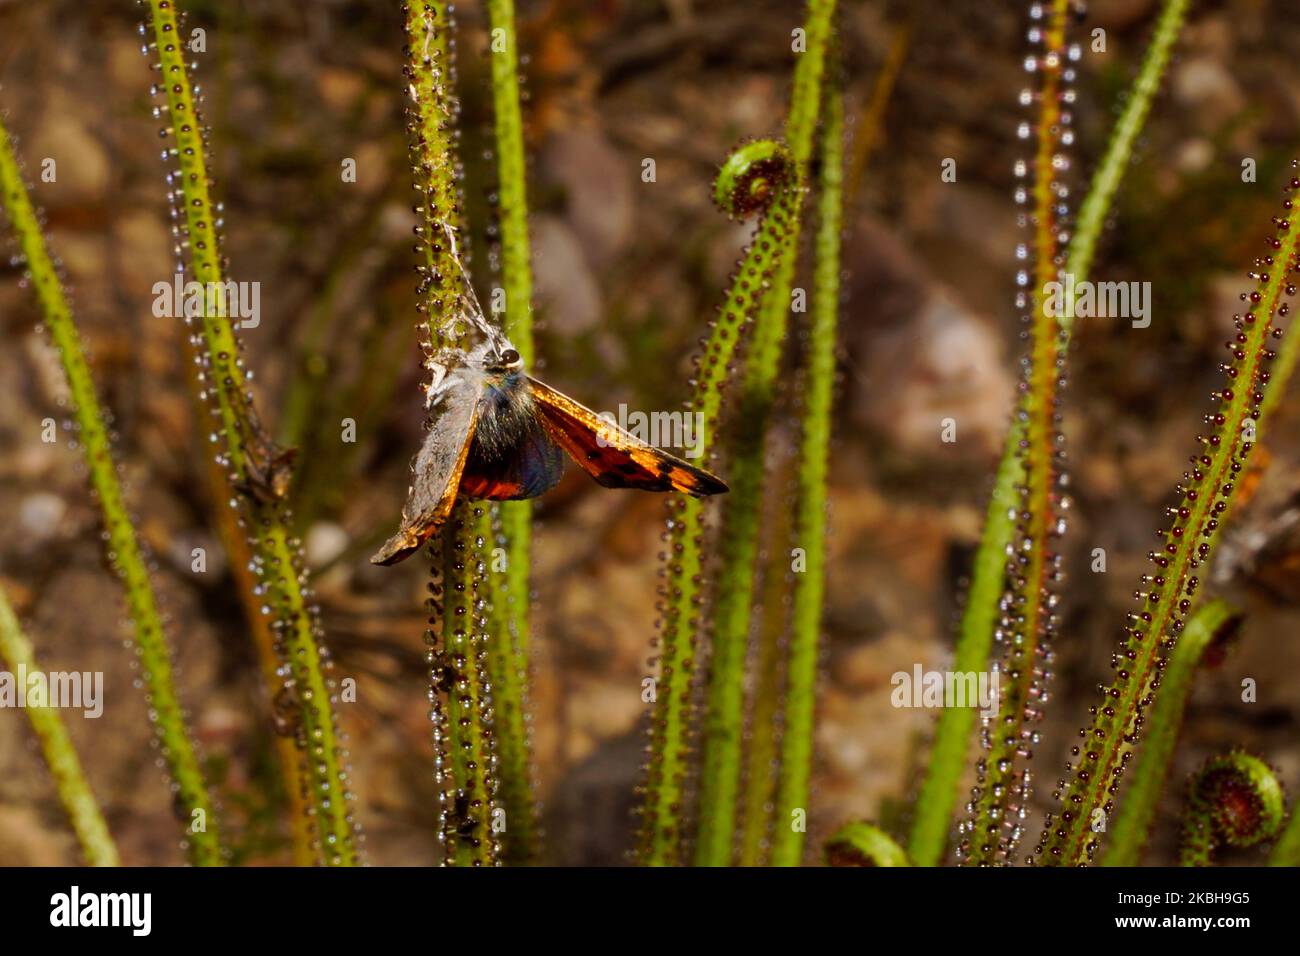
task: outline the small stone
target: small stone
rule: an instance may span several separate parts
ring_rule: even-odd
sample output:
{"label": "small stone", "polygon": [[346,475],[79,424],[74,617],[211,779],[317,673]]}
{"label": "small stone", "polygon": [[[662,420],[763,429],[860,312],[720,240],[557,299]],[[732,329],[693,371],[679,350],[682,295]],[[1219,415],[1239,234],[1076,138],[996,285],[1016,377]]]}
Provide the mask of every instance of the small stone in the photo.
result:
{"label": "small stone", "polygon": [[331,562],[345,551],[350,542],[350,537],[342,527],[332,522],[318,522],[309,529],[303,542],[308,565],[313,568],[320,567]]}
{"label": "small stone", "polygon": [[22,499],[19,510],[19,527],[26,536],[37,541],[44,541],[54,537],[67,511],[66,503],[60,496],[47,492],[36,492]]}

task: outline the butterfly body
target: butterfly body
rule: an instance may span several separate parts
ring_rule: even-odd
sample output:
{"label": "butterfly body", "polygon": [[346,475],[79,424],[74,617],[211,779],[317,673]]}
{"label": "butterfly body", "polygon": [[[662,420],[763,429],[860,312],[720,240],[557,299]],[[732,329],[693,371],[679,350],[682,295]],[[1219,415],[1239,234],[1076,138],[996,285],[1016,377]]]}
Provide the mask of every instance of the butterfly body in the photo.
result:
{"label": "butterfly body", "polygon": [[528,377],[519,372],[500,376],[487,376],[479,400],[476,426],[460,485],[460,493],[468,498],[502,500],[537,497],[553,488],[563,478],[564,452],[551,441],[540,420]]}
{"label": "butterfly body", "polygon": [[426,391],[431,426],[412,465],[413,477],[399,530],[371,559],[375,564],[394,564],[413,553],[444,523],[457,498],[504,500],[537,497],[554,487],[561,478],[566,454],[602,485],[657,491],[681,491],[702,497],[728,490],[720,479],[646,443],[582,405],[527,375],[517,351],[500,332],[486,325],[480,314],[471,316],[485,339],[470,350],[445,349],[433,359],[434,381]]}

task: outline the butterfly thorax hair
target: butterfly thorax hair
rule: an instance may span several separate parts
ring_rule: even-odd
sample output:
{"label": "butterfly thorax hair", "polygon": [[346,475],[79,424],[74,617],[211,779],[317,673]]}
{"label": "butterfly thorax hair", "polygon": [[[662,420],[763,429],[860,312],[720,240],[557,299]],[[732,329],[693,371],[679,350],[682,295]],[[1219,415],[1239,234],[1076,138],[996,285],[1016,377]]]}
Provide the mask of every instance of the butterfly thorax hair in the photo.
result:
{"label": "butterfly thorax hair", "polygon": [[439,416],[443,403],[456,400],[462,384],[468,382],[475,385],[471,392],[479,397],[471,455],[492,461],[504,459],[516,450],[520,441],[538,429],[527,378],[520,355],[504,336],[498,332],[468,350],[444,349],[432,359],[433,380],[428,393],[428,403],[432,416]]}
{"label": "butterfly thorax hair", "polygon": [[479,411],[471,455],[486,461],[499,461],[515,454],[522,441],[540,430],[526,376],[521,371],[485,372],[485,388],[479,402]]}

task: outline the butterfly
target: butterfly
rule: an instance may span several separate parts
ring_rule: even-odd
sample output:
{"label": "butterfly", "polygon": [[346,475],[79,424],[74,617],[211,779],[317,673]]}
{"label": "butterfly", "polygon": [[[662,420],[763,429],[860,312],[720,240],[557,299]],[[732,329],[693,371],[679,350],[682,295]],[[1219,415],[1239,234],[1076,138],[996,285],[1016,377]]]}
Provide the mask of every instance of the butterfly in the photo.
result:
{"label": "butterfly", "polygon": [[398,530],[371,559],[374,564],[393,565],[411,555],[444,524],[458,498],[505,500],[537,497],[554,487],[562,476],[566,454],[604,487],[683,492],[699,497],[726,492],[728,487],[721,479],[647,443],[564,394],[527,375],[520,353],[501,332],[486,322],[472,292],[461,298],[462,314],[482,340],[469,349],[442,348],[428,364],[434,373],[426,391],[426,406],[432,415],[429,430],[412,464],[413,477]]}

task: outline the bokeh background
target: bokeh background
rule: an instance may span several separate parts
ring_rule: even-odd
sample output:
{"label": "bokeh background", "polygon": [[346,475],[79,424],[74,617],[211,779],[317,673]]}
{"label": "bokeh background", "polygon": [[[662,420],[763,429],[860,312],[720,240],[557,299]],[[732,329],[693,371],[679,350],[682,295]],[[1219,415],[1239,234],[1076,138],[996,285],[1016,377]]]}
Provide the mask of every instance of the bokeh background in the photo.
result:
{"label": "bokeh background", "polygon": [[[1027,3],[853,0],[843,4],[842,38],[853,131],[841,356],[831,479],[830,554],[812,837],[860,815],[902,827],[935,714],[890,706],[892,673],[943,666],[1014,390],[1020,331],[1012,304],[1016,227],[1012,193]],[[243,334],[264,420],[301,448],[297,506],[330,648],[360,699],[341,706],[370,862],[426,865],[437,857],[423,639],[424,561],[374,569],[365,558],[395,524],[421,422],[399,3],[352,0],[187,2],[208,49],[197,56],[233,279],[261,282],[262,325]],[[802,5],[785,0],[520,0],[542,377],[596,408],[676,409],[689,393],[690,356],[749,232],[711,208],[710,177],[738,140],[780,132]],[[1094,277],[1153,283],[1152,326],[1084,320],[1077,335],[1064,414],[1075,497],[1054,698],[1035,765],[1042,804],[1106,665],[1207,402],[1245,273],[1276,213],[1287,160],[1300,149],[1300,25],[1286,0],[1197,1],[1108,227]],[[181,323],[152,316],[152,284],[172,276],[172,243],[137,7],[124,0],[0,0],[0,106],[33,175],[44,157],[57,159],[58,181],[33,185],[68,277],[102,398],[114,412],[120,457],[172,627],[183,690],[242,862],[287,861],[266,701],[207,495],[205,435],[195,420]],[[0,277],[0,573],[47,668],[105,671],[107,706],[100,721],[69,717],[73,735],[127,862],[174,864],[182,859],[134,676],[119,587],[105,565],[77,451],[39,441],[42,418],[68,419],[61,375],[5,235]],[[663,505],[658,496],[607,492],[576,471],[538,505],[532,725],[549,863],[625,863],[644,738],[641,690],[652,634]],[[1197,684],[1175,766],[1178,781],[1210,753],[1241,744],[1267,757],[1300,792],[1300,561],[1297,396],[1286,399],[1266,437],[1272,466],[1223,550],[1213,585],[1249,611],[1239,640]],[[78,855],[22,714],[0,711],[0,864],[72,864]],[[1104,28],[1106,53],[1086,53],[1081,64],[1073,181],[1081,193],[1148,37],[1156,0],[1093,0],[1079,37]],[[492,272],[488,84],[483,4],[458,4],[466,202],[477,231],[470,263],[481,286]],[[880,124],[864,117],[872,89],[892,47],[905,56]],[[1148,861],[1170,862],[1182,795],[1168,792]],[[190,573],[191,548],[208,549],[209,573]],[[359,423],[355,445],[338,441],[343,416]],[[940,442],[942,418],[959,420],[958,442]],[[1258,681],[1258,702],[1240,701],[1243,677]],[[1106,549],[1106,573],[1090,571],[1093,548]],[[1257,160],[1258,182],[1240,180],[1245,157]],[[943,159],[957,160],[957,182],[940,181]],[[642,159],[656,159],[656,182],[641,182]],[[356,160],[357,182],[341,181],[343,159]]]}

